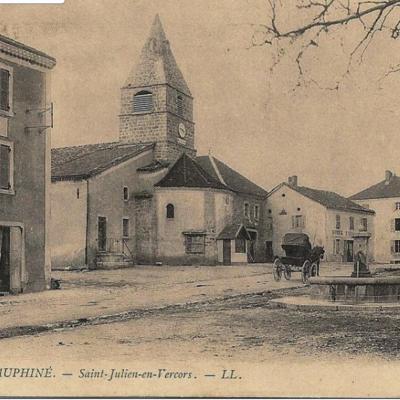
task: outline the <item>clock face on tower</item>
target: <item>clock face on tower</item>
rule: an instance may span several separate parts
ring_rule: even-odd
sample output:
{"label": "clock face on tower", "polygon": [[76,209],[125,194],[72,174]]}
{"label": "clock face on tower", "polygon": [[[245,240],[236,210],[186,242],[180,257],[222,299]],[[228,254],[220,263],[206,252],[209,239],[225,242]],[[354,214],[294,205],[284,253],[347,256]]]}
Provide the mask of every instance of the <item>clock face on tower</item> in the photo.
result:
{"label": "clock face on tower", "polygon": [[186,129],[184,124],[182,123],[181,122],[178,126],[178,133],[180,138],[184,139],[186,136]]}

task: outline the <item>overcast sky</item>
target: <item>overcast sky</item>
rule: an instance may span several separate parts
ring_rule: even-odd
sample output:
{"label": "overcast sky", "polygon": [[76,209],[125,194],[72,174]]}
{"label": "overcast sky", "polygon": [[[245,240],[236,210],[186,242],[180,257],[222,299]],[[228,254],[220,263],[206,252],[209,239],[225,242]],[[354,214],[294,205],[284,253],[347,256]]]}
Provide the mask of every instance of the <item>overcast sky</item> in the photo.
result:
{"label": "overcast sky", "polygon": [[[290,58],[271,74],[271,50],[264,47],[249,48],[254,25],[265,22],[268,14],[265,0],[66,0],[65,5],[0,5],[0,32],[44,51],[58,59],[52,78],[53,100],[55,104],[55,128],[52,134],[53,147],[118,140],[119,90],[138,57],[149,31],[155,14],[159,13],[174,54],[195,98],[196,145],[199,154],[211,153],[269,190],[290,175],[297,174],[301,185],[330,190],[349,195],[383,179],[385,169],[400,170],[399,151],[399,73],[377,84],[377,78],[390,58],[398,49],[382,40],[367,54],[365,63],[356,70],[339,91],[333,91],[306,87],[293,91],[296,74]],[[340,39],[332,37],[319,55],[308,58],[308,65],[313,75],[325,83],[333,80],[347,57],[337,45]]]}

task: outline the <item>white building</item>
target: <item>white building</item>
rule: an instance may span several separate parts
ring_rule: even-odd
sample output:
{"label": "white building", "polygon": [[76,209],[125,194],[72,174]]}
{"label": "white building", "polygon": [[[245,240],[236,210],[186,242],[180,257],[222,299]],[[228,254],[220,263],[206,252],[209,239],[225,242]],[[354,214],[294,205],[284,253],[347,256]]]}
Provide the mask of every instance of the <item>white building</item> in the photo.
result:
{"label": "white building", "polygon": [[374,243],[375,251],[375,261],[386,263],[400,263],[400,178],[390,171],[386,171],[384,180],[350,197],[350,199],[364,207],[374,210],[376,214],[375,225]]}
{"label": "white building", "polygon": [[[281,245],[284,234],[292,232],[302,232],[308,235],[313,246],[323,246],[325,250],[325,257],[326,261],[352,262],[356,249],[354,249],[354,237],[361,235],[368,239],[373,235],[374,225],[374,211],[365,208],[333,192],[314,189],[298,185],[296,175],[289,178],[288,183],[284,182],[272,189],[267,198],[267,215],[272,216],[273,226],[273,249],[274,255],[284,255]],[[373,244],[370,239],[368,255],[371,260],[373,257]]]}

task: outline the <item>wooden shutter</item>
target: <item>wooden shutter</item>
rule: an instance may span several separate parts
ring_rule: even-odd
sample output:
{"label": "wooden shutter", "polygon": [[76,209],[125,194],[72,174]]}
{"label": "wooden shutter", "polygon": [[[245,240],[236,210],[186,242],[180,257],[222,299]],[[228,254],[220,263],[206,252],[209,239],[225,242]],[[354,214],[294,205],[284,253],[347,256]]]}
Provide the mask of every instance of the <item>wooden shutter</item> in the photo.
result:
{"label": "wooden shutter", "polygon": [[395,219],[391,219],[390,222],[390,228],[391,232],[395,232]]}
{"label": "wooden shutter", "polygon": [[4,69],[0,69],[0,109],[5,111],[9,111],[10,109],[9,101],[10,79],[10,75],[9,71]]}
{"label": "wooden shutter", "polygon": [[302,228],[305,228],[306,224],[306,217],[304,214],[302,217]]}
{"label": "wooden shutter", "polygon": [[395,252],[395,242],[393,239],[391,242],[391,253],[394,254]]}
{"label": "wooden shutter", "polygon": [[296,216],[292,216],[292,228],[295,228],[296,226]]}
{"label": "wooden shutter", "polygon": [[11,150],[9,146],[4,145],[0,145],[0,189],[6,189],[6,190],[10,189],[10,154]]}

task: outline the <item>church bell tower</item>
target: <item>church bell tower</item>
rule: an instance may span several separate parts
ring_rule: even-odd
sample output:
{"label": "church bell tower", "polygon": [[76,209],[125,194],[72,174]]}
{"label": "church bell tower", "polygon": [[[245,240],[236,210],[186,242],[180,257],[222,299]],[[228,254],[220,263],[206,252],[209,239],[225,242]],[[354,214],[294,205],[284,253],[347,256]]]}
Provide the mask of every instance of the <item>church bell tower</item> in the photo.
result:
{"label": "church bell tower", "polygon": [[162,161],[173,162],[184,152],[193,157],[197,154],[194,145],[193,98],[186,82],[176,62],[158,15],[154,20],[149,36],[142,50],[139,61],[133,69],[121,90],[120,141],[130,143],[156,143],[155,156],[157,160]]}

